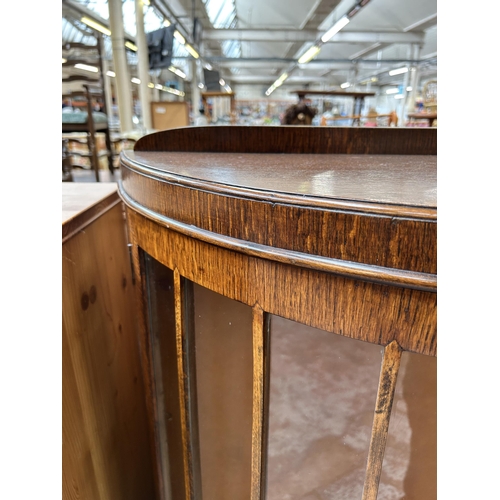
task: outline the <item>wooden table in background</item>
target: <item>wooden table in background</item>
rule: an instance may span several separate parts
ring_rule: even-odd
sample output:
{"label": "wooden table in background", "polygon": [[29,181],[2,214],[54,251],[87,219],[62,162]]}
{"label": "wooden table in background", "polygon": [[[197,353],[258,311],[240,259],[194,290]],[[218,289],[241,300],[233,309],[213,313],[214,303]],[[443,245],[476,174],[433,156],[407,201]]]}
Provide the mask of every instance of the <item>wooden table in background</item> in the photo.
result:
{"label": "wooden table in background", "polygon": [[309,90],[300,89],[302,90],[295,90],[289,92],[297,94],[300,100],[304,99],[306,95],[321,96],[344,97],[351,97],[354,99],[353,112],[353,119],[352,126],[356,123],[359,125],[360,121],[360,116],[363,110],[364,102],[364,98],[375,96],[375,92],[339,91],[329,90],[331,91]]}
{"label": "wooden table in background", "polygon": [[[235,92],[215,91],[201,92],[202,105],[205,111],[205,114],[210,123],[211,117],[208,111],[208,100],[215,98],[230,98],[230,120],[232,124],[236,123],[236,118],[235,111],[236,113],[235,102]],[[195,112],[197,110],[192,110]]]}
{"label": "wooden table in background", "polygon": [[411,113],[406,116],[412,120],[427,120],[430,128],[435,120],[437,120],[437,113]]}

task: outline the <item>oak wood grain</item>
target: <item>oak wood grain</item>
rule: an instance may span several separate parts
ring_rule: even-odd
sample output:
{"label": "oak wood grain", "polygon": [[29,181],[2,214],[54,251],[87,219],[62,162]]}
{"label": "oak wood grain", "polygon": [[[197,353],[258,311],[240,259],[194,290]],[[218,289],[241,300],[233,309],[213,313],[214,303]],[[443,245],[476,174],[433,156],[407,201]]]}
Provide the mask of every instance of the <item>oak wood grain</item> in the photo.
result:
{"label": "oak wood grain", "polygon": [[184,326],[182,300],[183,294],[181,279],[178,269],[174,269],[174,289],[176,334],[178,378],[180,403],[181,421],[181,433],[183,445],[183,454],[182,458],[184,466],[184,472],[186,499],[193,499],[193,487],[190,478],[191,474],[189,432],[188,413],[187,407],[188,403],[187,368],[185,365],[185,339],[186,331]]}
{"label": "oak wood grain", "polygon": [[253,357],[253,374],[252,437],[251,488],[250,500],[261,500],[261,494],[262,460],[263,442],[264,402],[264,382],[265,378],[264,371],[264,344],[265,332],[264,313],[260,306],[255,305],[252,311]]}
{"label": "oak wood grain", "polygon": [[[269,137],[261,135],[259,128],[245,127],[250,138],[255,134],[262,139],[260,154],[244,152],[249,140],[244,141],[240,152],[217,153],[214,149],[201,155],[196,144],[191,152],[170,151],[183,149],[179,142],[195,141],[198,132],[193,130],[171,131],[173,135],[162,135],[163,140],[176,146],[165,146],[164,151],[145,151],[139,147],[133,152],[124,153],[121,158],[123,180],[120,184],[120,194],[133,208],[143,207],[148,216],[166,218],[180,230],[191,228],[191,236],[198,229],[212,234],[212,238],[223,237],[241,240],[248,250],[257,245],[270,246],[270,253],[278,256],[282,250],[303,253],[309,260],[324,257],[359,264],[383,267],[390,273],[397,270],[427,274],[421,279],[432,282],[435,289],[437,262],[436,155],[396,154],[389,147],[379,154],[347,154],[348,148],[338,152],[325,152],[314,146],[321,138],[320,130],[302,132],[309,138],[300,154],[273,153],[272,137],[287,144],[291,137],[304,140],[302,135],[294,135],[279,127]],[[349,144],[361,133],[368,148],[380,144],[367,133],[352,132],[352,128],[340,134]],[[241,134],[237,127],[222,133],[228,143],[227,151]],[[417,145],[422,137],[415,129],[410,136]],[[297,263],[297,254],[288,256]]]}
{"label": "oak wood grain", "polygon": [[240,252],[248,255],[316,270],[334,273],[338,275],[385,284],[402,286],[419,290],[436,291],[437,285],[437,280],[434,274],[361,263],[337,258],[331,258],[299,252],[294,250],[283,249],[222,235],[181,222],[154,212],[131,199],[126,193],[122,192],[121,197],[130,208],[163,226],[183,234],[220,247]]}
{"label": "oak wood grain", "polygon": [[388,154],[433,155],[437,154],[437,129],[420,129],[416,135],[414,129],[389,127],[366,128],[358,127],[321,127],[299,126],[290,127],[246,126],[230,126],[181,128],[153,133],[140,138],[134,146],[134,151],[168,151],[244,153],[315,154]]}
{"label": "oak wood grain", "polygon": [[136,236],[145,251],[170,269],[178,268],[180,274],[188,279],[216,292],[251,306],[257,303],[267,312],[334,333],[386,346],[394,339],[406,350],[436,356],[437,323],[437,293],[366,282],[248,256],[194,239],[160,225],[127,208],[130,223],[135,226]]}
{"label": "oak wood grain", "polygon": [[365,481],[362,500],[376,500],[382,467],[394,395],[401,358],[402,350],[395,340],[385,347],[381,371],[373,424],[372,433],[368,457]]}
{"label": "oak wood grain", "polygon": [[177,381],[176,375],[171,381],[166,378],[166,372],[172,363],[168,362],[165,334],[170,329],[170,335],[166,334],[168,339],[172,333],[172,311],[169,311],[169,302],[157,285],[161,278],[150,267],[150,257],[146,265],[147,293],[148,299],[152,310],[157,302],[164,302],[160,308],[155,308],[159,314],[153,315],[150,311],[149,318],[149,332],[152,354],[153,375],[155,390],[155,408],[154,423],[153,427],[158,438],[155,444],[158,448],[158,473],[161,479],[161,497],[167,500],[172,500],[172,482],[170,457],[169,450],[175,448],[174,442],[170,443],[167,428],[167,410],[166,391],[169,385]]}
{"label": "oak wood grain", "polygon": [[177,268],[173,266],[174,274],[174,290],[175,312],[177,356],[177,363],[179,390],[182,445],[186,499],[195,500],[201,497],[201,486],[200,455],[199,451],[196,394],[196,377],[194,357],[193,324],[193,306],[192,302],[193,298],[192,285],[181,276]]}

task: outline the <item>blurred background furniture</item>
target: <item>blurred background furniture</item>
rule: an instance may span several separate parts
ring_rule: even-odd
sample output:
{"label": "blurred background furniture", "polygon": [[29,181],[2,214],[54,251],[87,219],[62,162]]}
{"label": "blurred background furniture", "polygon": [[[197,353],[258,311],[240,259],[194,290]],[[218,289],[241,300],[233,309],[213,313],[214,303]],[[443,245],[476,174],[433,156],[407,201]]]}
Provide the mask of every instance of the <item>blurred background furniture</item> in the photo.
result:
{"label": "blurred background furniture", "polygon": [[410,124],[417,121],[427,121],[429,127],[433,126],[435,120],[437,120],[437,113],[425,112],[421,112],[423,113],[410,113],[407,115],[410,120]]}
{"label": "blurred background furniture", "polygon": [[352,118],[352,125],[360,125],[360,118],[363,111],[364,103],[364,99],[367,97],[375,96],[375,92],[363,92],[335,91],[336,90],[329,91],[309,90],[306,89],[302,90],[295,90],[290,92],[296,94],[299,96],[299,102],[304,99],[306,95],[320,96],[337,96],[350,97],[354,99],[352,117],[346,117],[348,118]]}
{"label": "blurred background furniture", "polygon": [[187,102],[179,101],[180,102],[172,101],[151,102],[151,110],[153,129],[160,131],[189,125],[189,111]]}
{"label": "blurred background furniture", "polygon": [[237,115],[236,117],[235,92],[219,91],[207,91],[201,93],[202,106],[208,119],[209,123],[225,120],[227,123],[234,124],[236,123]]}
{"label": "blurred background furniture", "polygon": [[[70,90],[63,92],[62,100],[64,105],[62,116],[62,130],[64,137],[68,139],[68,148],[71,157],[84,159],[88,161],[72,163],[72,167],[83,168],[88,166],[95,172],[96,180],[99,181],[100,158],[107,158],[107,167],[112,174],[114,170],[113,157],[114,153],[111,137],[110,119],[107,107],[108,98],[104,81],[104,68],[102,54],[103,37],[100,32],[95,32],[95,45],[76,42],[66,42],[62,47],[64,54],[76,53],[78,58],[63,62],[63,67],[68,63],[73,69],[79,66],[90,69],[95,68],[97,75],[92,77],[77,72],[62,79],[63,86]],[[74,82],[82,83],[81,88],[75,89]],[[103,134],[103,142],[101,145],[101,137],[96,134]]]}
{"label": "blurred background furniture", "polygon": [[[99,159],[103,156],[107,158],[107,165],[110,171],[113,172],[113,157],[110,132],[109,128],[107,114],[94,110],[94,103],[103,98],[102,91],[98,88],[83,84],[84,91],[74,91],[68,94],[63,94],[63,99],[68,100],[70,107],[78,109],[74,112],[62,112],[62,131],[66,139],[69,146],[74,143],[87,146],[82,150],[72,150],[69,154],[89,159],[90,163],[90,168],[95,171],[96,180],[99,181]],[[97,135],[98,131],[104,133],[105,139],[105,148],[98,148]],[[71,136],[75,133],[83,133],[87,136],[84,140]]]}

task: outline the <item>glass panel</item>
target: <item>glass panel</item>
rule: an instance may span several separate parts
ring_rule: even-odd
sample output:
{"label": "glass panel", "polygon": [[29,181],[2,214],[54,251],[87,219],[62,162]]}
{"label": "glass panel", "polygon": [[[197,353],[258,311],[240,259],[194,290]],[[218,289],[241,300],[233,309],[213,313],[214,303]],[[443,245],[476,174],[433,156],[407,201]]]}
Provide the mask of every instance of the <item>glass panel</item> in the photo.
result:
{"label": "glass panel", "polygon": [[181,427],[177,366],[173,271],[164,266],[144,252],[149,313],[149,326],[151,338],[156,386],[156,396],[159,418],[157,423],[163,475],[166,480],[165,488],[171,491],[173,498],[185,498]]}
{"label": "glass panel", "polygon": [[409,500],[435,500],[437,496],[437,361],[434,357],[405,352],[402,356],[389,428],[388,438],[379,490],[378,500],[404,499]]}
{"label": "glass panel", "polygon": [[270,405],[267,470],[267,500],[351,500],[362,498],[362,493],[382,358],[382,347],[358,341],[309,327],[273,315],[271,319],[270,376]]}
{"label": "glass panel", "polygon": [[248,498],[250,490],[252,416],[252,311],[250,307],[222,296],[198,285],[194,284],[194,319],[196,354],[196,369],[202,493],[203,500],[231,500]]}

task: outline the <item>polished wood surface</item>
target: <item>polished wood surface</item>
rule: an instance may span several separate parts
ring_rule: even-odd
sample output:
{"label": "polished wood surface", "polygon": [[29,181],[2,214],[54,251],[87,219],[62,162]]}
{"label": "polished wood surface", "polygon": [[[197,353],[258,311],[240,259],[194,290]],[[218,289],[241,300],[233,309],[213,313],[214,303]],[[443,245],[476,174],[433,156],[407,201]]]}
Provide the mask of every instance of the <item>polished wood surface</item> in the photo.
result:
{"label": "polished wood surface", "polygon": [[194,127],[188,130],[182,128],[170,130],[168,136],[161,132],[150,134],[139,139],[134,147],[134,151],[204,152],[243,153],[304,154],[350,154],[437,155],[437,133],[432,130],[422,130],[416,135],[413,130],[404,128],[384,127],[364,129],[348,127],[321,127],[297,126],[284,128],[279,126],[208,126],[206,127]]}
{"label": "polished wood surface", "polygon": [[[253,308],[253,351],[252,476],[250,498],[257,498],[264,492],[269,378],[269,362],[266,352],[266,315],[275,315],[342,336],[382,346],[387,350],[381,372],[365,489],[367,498],[376,498],[398,366],[394,353],[405,351],[435,356],[437,351],[437,278],[436,129],[364,129],[345,127],[213,127],[172,130],[143,137],[136,144],[134,152],[122,153],[119,193],[127,208],[127,219],[135,256],[143,252],[175,273],[177,357],[182,419],[186,491],[186,498],[197,498],[192,486],[196,476],[196,412],[187,402],[197,398],[189,389],[189,319],[193,313],[189,289],[182,283],[191,282]],[[149,386],[155,386],[155,375],[149,353],[150,326],[144,321],[141,334],[144,376]],[[144,318],[150,313],[151,300],[143,293],[138,302]],[[148,278],[138,257],[134,259],[134,273],[142,281]]]}
{"label": "polished wood surface", "polygon": [[[264,136],[264,127],[246,127],[248,142],[239,143],[241,129],[217,128],[222,130],[214,138],[224,138],[230,153],[220,154],[213,153],[195,154],[204,149],[203,136],[211,131],[201,129],[189,131],[197,150],[193,153],[146,151],[142,149],[162,147],[161,135],[153,134],[138,141],[135,151],[122,154],[123,196],[187,234],[253,254],[262,254],[280,261],[295,260],[317,269],[350,268],[350,272],[372,276],[372,268],[360,269],[360,265],[384,266],[383,273],[389,281],[424,281],[435,287],[435,279],[431,276],[410,274],[414,272],[436,274],[436,156],[427,145],[435,140],[435,130],[425,130],[412,141],[413,130],[399,129],[407,134],[393,134],[393,129],[370,130],[302,127],[296,128],[267,127],[274,132]],[[426,155],[399,155],[400,144],[386,142],[388,137],[406,139],[409,150],[425,149]],[[301,154],[282,154],[294,139],[301,137],[301,131],[307,139],[297,140],[304,147]],[[181,130],[173,130],[167,148],[173,148],[174,143],[181,152],[187,147],[179,138]],[[311,227],[329,234],[330,238],[311,238]],[[366,152],[347,154],[358,139]],[[245,149],[253,150],[256,139],[264,152],[260,154],[245,153]],[[411,252],[399,252],[399,241],[407,241]],[[386,143],[387,154],[380,154],[381,143]],[[292,229],[284,221],[299,221]],[[379,235],[384,235],[389,239],[383,244]],[[272,147],[278,154],[268,154]],[[328,149],[342,153],[328,154]],[[381,156],[371,156],[374,149]],[[280,131],[281,141],[274,140]]]}
{"label": "polished wood surface", "polygon": [[[216,127],[221,129],[217,136],[224,136],[230,153],[224,155],[146,151],[163,143],[185,149],[183,142],[174,140],[184,133],[185,137],[199,138],[199,129],[180,129],[144,137],[138,141],[134,152],[125,152],[122,156],[122,179],[120,193],[126,204],[138,213],[162,226],[191,238],[254,257],[361,280],[371,283],[390,284],[417,290],[436,291],[436,240],[437,228],[436,189],[436,155],[392,155],[392,149],[399,150],[400,144],[388,145],[386,155],[370,155],[371,149],[377,149],[387,134],[392,136],[392,129],[364,130],[345,128],[336,136],[337,128],[300,128],[311,141],[303,143],[302,154],[231,154],[241,131],[239,127]],[[324,151],[319,139],[324,137],[324,130],[345,147],[351,137],[355,140],[365,137],[364,147],[369,152],[359,158],[352,154],[311,154],[318,149]],[[437,130],[405,130],[410,150],[422,143],[422,138],[435,139]],[[267,127],[282,136],[281,144],[287,144],[296,137],[295,128]],[[249,139],[255,138],[265,127],[246,127]],[[270,133],[266,142],[261,142],[261,149],[266,152],[274,138]],[[411,188],[407,188],[402,178],[406,175]],[[425,349],[436,350],[428,344]],[[252,143],[244,143],[253,150]],[[400,250],[404,241],[405,251]],[[316,180],[319,187],[313,189]],[[203,169],[203,158],[207,164]]]}
{"label": "polished wood surface", "polygon": [[[158,175],[172,179],[176,176],[180,177],[185,185],[203,187],[228,193],[237,189],[249,195],[264,197],[271,191],[275,198],[290,196],[289,200],[306,197],[311,202],[326,205],[343,200],[365,204],[371,203],[435,208],[437,203],[436,182],[436,156],[430,155],[416,157],[409,155],[320,155],[308,154],[288,156],[275,154],[201,153],[155,152],[130,152],[121,161],[130,161],[131,165],[146,165]],[[260,175],[254,175],[257,167]],[[358,182],[361,175],[364,182]]]}
{"label": "polished wood surface", "polygon": [[128,252],[123,207],[117,193],[117,184],[69,184],[63,184],[62,302],[62,404],[62,480],[63,500],[118,500],[155,499],[151,452],[144,392],[138,351],[131,266]]}

